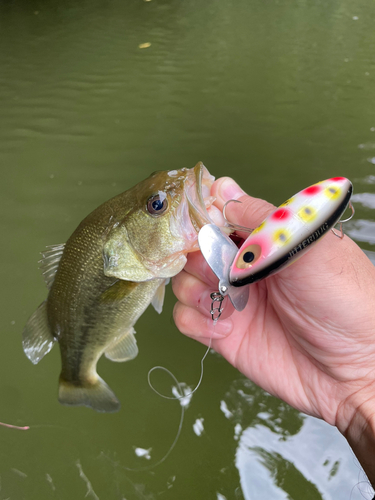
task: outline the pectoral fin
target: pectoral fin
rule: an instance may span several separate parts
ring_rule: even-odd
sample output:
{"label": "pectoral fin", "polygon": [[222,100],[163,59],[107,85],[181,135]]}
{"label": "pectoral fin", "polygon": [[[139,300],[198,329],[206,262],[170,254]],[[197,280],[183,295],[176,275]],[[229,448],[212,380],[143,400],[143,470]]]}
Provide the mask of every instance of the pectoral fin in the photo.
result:
{"label": "pectoral fin", "polygon": [[56,339],[52,336],[48,323],[46,302],[45,300],[38,308],[29,319],[23,332],[23,339],[22,343],[25,354],[31,360],[33,364],[37,364],[52,348]]}
{"label": "pectoral fin", "polygon": [[113,303],[120,302],[130,295],[133,290],[138,287],[138,283],[134,282],[121,280],[117,280],[117,281],[103,292],[100,297],[101,302],[110,304]]}
{"label": "pectoral fin", "polygon": [[109,347],[105,352],[105,356],[109,359],[115,362],[124,362],[128,360],[132,359],[136,357],[138,353],[138,348],[136,342],[135,335],[135,330],[132,328],[124,334],[118,341],[111,345]]}
{"label": "pectoral fin", "polygon": [[165,295],[165,289],[166,285],[168,285],[170,281],[169,277],[168,279],[164,280],[158,288],[153,298],[151,303],[155,310],[160,314],[162,312]]}

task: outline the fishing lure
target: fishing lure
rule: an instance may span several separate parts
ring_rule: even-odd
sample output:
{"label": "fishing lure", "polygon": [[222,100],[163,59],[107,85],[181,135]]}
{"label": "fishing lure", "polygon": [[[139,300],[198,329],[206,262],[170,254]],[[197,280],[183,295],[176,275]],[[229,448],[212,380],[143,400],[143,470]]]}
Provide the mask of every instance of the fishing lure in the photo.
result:
{"label": "fishing lure", "polygon": [[281,270],[292,263],[319,241],[339,220],[349,203],[352,193],[352,183],[344,177],[336,177],[313,185],[301,191],[286,201],[266,218],[249,236],[238,251],[229,270],[229,283],[234,286],[241,286],[258,281]]}
{"label": "fishing lure", "polygon": [[342,227],[340,235],[332,228],[338,223],[346,222],[339,220],[349,204],[352,210],[352,214],[348,221],[354,214],[354,210],[350,202],[352,191],[352,183],[344,177],[335,177],[315,184],[304,189],[287,200],[275,210],[256,228],[252,232],[239,249],[219,228],[213,225],[205,225],[201,230],[198,237],[199,244],[203,255],[213,271],[219,279],[219,292],[224,296],[228,294],[236,310],[241,310],[245,307],[248,297],[248,288],[241,288],[245,285],[256,282],[280,271],[299,258],[331,230],[339,237],[343,238]]}

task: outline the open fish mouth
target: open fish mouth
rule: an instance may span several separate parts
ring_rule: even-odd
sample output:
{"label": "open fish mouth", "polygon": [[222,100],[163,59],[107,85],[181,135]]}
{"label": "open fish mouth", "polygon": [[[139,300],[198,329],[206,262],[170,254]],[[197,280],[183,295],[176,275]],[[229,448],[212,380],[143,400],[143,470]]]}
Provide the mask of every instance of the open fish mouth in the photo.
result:
{"label": "open fish mouth", "polygon": [[215,179],[209,172],[202,162],[198,162],[194,168],[188,169],[184,182],[184,193],[183,200],[171,220],[171,228],[172,234],[178,234],[183,241],[183,251],[185,254],[199,250],[198,239],[198,234],[201,228],[207,224],[214,224],[222,227],[226,225],[221,211],[214,205],[215,197],[211,196],[211,188]]}
{"label": "open fish mouth", "polygon": [[190,170],[185,182],[185,190],[189,213],[190,220],[197,234],[201,228],[206,224],[212,224],[213,222],[208,212],[208,210],[212,205],[215,199],[210,194],[211,187],[215,179],[209,172],[202,162],[198,162],[194,168]]}

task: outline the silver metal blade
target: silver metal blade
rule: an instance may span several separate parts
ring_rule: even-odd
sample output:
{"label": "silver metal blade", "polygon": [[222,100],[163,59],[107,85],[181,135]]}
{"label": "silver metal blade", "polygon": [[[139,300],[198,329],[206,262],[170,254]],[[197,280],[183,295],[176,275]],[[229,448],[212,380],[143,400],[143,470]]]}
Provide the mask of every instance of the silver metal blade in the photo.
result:
{"label": "silver metal blade", "polygon": [[242,311],[245,307],[247,303],[249,295],[249,287],[234,287],[229,284],[229,269],[238,251],[237,247],[229,237],[225,233],[221,231],[219,227],[213,224],[207,224],[203,226],[198,235],[198,241],[202,254],[210,267],[219,280],[219,291],[224,296],[228,295],[233,305],[237,311]]}

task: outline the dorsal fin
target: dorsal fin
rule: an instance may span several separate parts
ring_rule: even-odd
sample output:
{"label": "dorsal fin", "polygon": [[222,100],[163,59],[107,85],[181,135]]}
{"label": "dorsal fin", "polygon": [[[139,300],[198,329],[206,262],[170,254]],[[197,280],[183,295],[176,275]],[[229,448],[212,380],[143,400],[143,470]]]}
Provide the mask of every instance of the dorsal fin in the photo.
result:
{"label": "dorsal fin", "polygon": [[61,258],[65,247],[65,243],[63,244],[53,245],[47,246],[45,251],[41,252],[42,258],[39,262],[39,267],[42,273],[44,280],[46,284],[47,288],[51,288]]}

